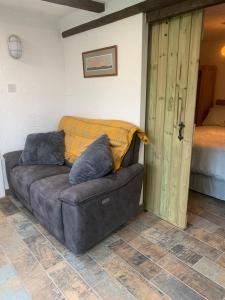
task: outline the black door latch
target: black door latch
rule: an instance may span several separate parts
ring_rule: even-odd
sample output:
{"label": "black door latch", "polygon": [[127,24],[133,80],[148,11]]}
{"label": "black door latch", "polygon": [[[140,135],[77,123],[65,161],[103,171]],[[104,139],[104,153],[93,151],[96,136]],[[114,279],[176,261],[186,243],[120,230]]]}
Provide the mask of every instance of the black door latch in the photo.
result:
{"label": "black door latch", "polygon": [[179,134],[178,138],[181,142],[184,138],[183,133],[184,127],[185,129],[185,125],[182,121],[179,125]]}

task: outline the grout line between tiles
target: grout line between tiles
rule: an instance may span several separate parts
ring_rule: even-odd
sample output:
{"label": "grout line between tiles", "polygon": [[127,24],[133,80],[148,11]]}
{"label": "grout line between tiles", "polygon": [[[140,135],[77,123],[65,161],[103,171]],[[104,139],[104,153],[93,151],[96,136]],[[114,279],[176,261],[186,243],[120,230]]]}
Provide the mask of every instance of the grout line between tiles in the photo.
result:
{"label": "grout line between tiles", "polygon": [[97,265],[98,263],[98,267],[99,265],[103,271],[106,272],[109,277],[112,278],[115,283],[119,288],[123,288],[127,290],[127,291],[133,298],[139,300],[126,288],[115,278],[111,276],[105,268],[103,268],[91,254],[88,254],[88,255]]}
{"label": "grout line between tiles", "polygon": [[[31,221],[34,226],[40,233],[52,246],[63,259],[65,263],[73,269],[76,273],[94,293],[99,299],[101,299],[103,298],[99,295],[98,294],[89,284],[78,271],[79,270],[77,270],[67,261],[65,257],[54,245],[48,238],[48,237],[43,234],[36,225],[37,224],[35,224]],[[48,273],[47,271],[48,269],[46,270],[44,269],[47,275],[54,283],[58,288],[58,286],[57,285]],[[67,297],[64,298],[68,299]],[[41,223],[40,225],[42,226]]]}
{"label": "grout line between tiles", "polygon": [[[73,268],[78,275],[97,296],[101,299],[103,298],[96,292],[94,288],[87,283],[87,282],[75,267],[68,262],[65,257],[54,245],[49,238],[42,233],[37,226],[19,207],[19,211],[23,213],[29,221],[44,238],[48,240],[51,245],[60,255],[69,266]],[[134,247],[134,246],[129,244],[129,240],[128,242],[121,237],[118,237],[122,240],[127,244],[140,253],[153,263],[159,266],[163,270],[170,274],[183,284],[201,296],[202,298],[207,299],[191,287],[175,276],[162,267],[158,265],[158,263],[153,261],[139,250]],[[161,298],[170,297],[166,293],[160,290],[152,281],[159,273],[150,280],[146,279],[141,273],[133,268],[123,259],[115,253],[113,252],[117,256],[130,266],[129,267],[142,277],[153,286],[158,290],[162,292],[164,296]],[[67,299],[63,293],[59,288],[51,277],[49,277],[48,273],[43,267],[32,251],[24,241],[20,235],[16,232],[19,237],[23,242],[26,246],[32,255],[39,264],[50,279],[61,293]],[[220,250],[193,236],[189,233],[176,229],[196,240],[206,245],[211,248],[221,252],[214,262],[217,262],[220,257],[225,253]],[[211,281],[215,284],[223,288],[224,287],[208,278],[203,274],[197,271],[175,256],[180,262],[188,267],[192,270],[200,274],[204,277]],[[95,261],[100,268],[108,273],[90,254],[86,254],[90,257]],[[113,277],[112,279],[121,287],[122,286],[117,279]],[[142,232],[136,231],[132,226],[132,230],[142,236]],[[172,227],[167,232],[166,230],[164,234],[168,233],[177,227]],[[169,254],[169,250],[174,247],[174,244],[171,248],[165,249]],[[210,221],[204,218],[200,215],[196,215],[198,216],[210,222]],[[140,222],[150,226],[144,222],[140,221]],[[149,227],[149,228],[153,227],[155,224]],[[136,297],[131,293],[132,297]],[[130,293],[127,287],[126,290]],[[8,223],[7,216],[6,218]],[[15,230],[14,227],[14,225],[13,230]],[[108,276],[112,277],[111,275]]]}
{"label": "grout line between tiles", "polygon": [[[63,259],[78,275],[87,285],[96,295],[98,298],[104,300],[95,290],[92,286],[90,286],[88,282],[85,279],[82,274],[81,274],[67,261],[65,257],[54,245],[49,238],[42,233],[36,225],[36,224],[32,222],[26,214],[24,214],[24,212],[19,209],[26,217],[29,221],[43,237],[47,239],[48,241],[53,247],[60,255]],[[51,278],[46,270],[42,267],[49,278],[53,283],[54,281],[55,286],[59,289],[59,288],[52,278]],[[91,257],[98,265],[103,271],[105,271],[103,267],[100,265]],[[62,293],[66,300],[68,298]],[[28,246],[26,245],[31,252],[32,252]],[[117,286],[121,288],[121,285],[119,285]],[[114,281],[117,283],[117,282],[115,279]],[[69,249],[68,250],[73,254]],[[131,293],[128,291],[127,289],[128,293]],[[33,252],[32,255],[34,255]],[[37,259],[36,256],[35,259]],[[40,225],[42,226],[41,223]],[[133,296],[132,293],[131,295]],[[40,262],[39,263],[40,265]]]}
{"label": "grout line between tiles", "polygon": [[17,271],[14,265],[11,261],[9,257],[8,256],[8,255],[4,249],[2,245],[0,245],[0,247],[3,253],[6,257],[9,264],[14,268],[16,272],[16,276],[21,284],[21,285],[25,290],[32,300],[32,297],[29,290],[27,288],[24,284],[23,280],[18,276]]}
{"label": "grout line between tiles", "polygon": [[[9,224],[7,219],[6,217],[7,224],[11,226],[13,231],[14,231],[20,240],[21,240],[22,244],[24,244],[25,248],[27,248],[28,252],[31,254],[34,259],[41,267],[44,273],[46,273],[45,269],[43,267],[38,260],[34,254],[28,246],[24,241],[22,238],[15,229],[13,225],[12,227],[12,224]],[[60,292],[63,296],[66,300],[67,299],[63,293],[55,283],[49,278],[48,274],[46,274],[47,276]],[[30,292],[27,288],[25,284],[24,285],[24,280],[19,278],[24,287],[28,292],[28,293],[31,297],[32,300],[32,296]],[[14,267],[16,269],[14,265],[11,261],[10,258],[9,258],[7,253],[4,253],[8,256],[7,257],[10,261],[10,262]],[[4,250],[3,248],[3,252],[5,252]]]}
{"label": "grout line between tiles", "polygon": [[[48,241],[57,252],[64,260],[69,266],[73,268],[78,275],[87,285],[96,295],[98,298],[102,299],[96,292],[86,281],[76,269],[70,264],[67,261],[63,255],[54,245],[48,238],[48,237],[43,234],[32,220],[30,220],[28,216],[23,212],[21,208],[19,208],[19,211],[25,215],[25,216],[28,220],[42,236]],[[59,288],[57,284],[55,282],[49,275],[48,273],[41,264],[39,260],[36,257],[32,251],[24,241],[22,237],[16,232],[19,236],[20,238],[32,254],[34,257],[38,262],[41,266],[44,271],[48,277],[60,291],[66,299],[68,299],[64,294]],[[42,226],[41,223],[40,225]]]}
{"label": "grout line between tiles", "polygon": [[[192,238],[199,242],[203,243],[204,244],[208,247],[213,249],[221,253],[220,254],[219,256],[224,253],[224,252],[210,245],[204,241],[201,240],[195,237],[186,231],[184,231],[178,228],[175,227],[170,230],[174,230],[172,229],[176,228],[176,230],[183,233],[183,234]],[[171,246],[173,247],[169,248],[170,251],[174,246]],[[191,249],[187,246],[188,249],[194,251]],[[170,232],[168,231],[167,231],[166,234]],[[159,240],[156,241],[160,242]],[[198,254],[197,252],[196,254]]]}
{"label": "grout line between tiles", "polygon": [[[12,224],[8,224],[12,226],[12,227],[15,232],[18,236],[21,241],[32,255],[35,260],[41,267],[43,271],[50,280],[56,287],[58,289],[65,299],[68,299],[61,290],[58,286],[52,279],[52,278],[49,277],[48,274],[42,265],[33,252],[29,247],[24,241],[22,237],[20,235],[16,230],[14,226],[13,227]],[[24,212],[20,209],[19,208],[20,213],[21,211],[33,226],[37,229],[35,225]],[[39,230],[38,231],[41,233]],[[8,223],[8,220],[7,221]]]}
{"label": "grout line between tiles", "polygon": [[[222,252],[223,255],[225,252],[225,250],[217,249],[219,248],[214,247],[203,240],[199,238],[197,238],[193,235],[190,233],[186,231],[185,232],[185,233],[198,240],[204,243],[210,247],[219,251]],[[211,234],[215,234],[215,235],[220,237],[218,238],[223,238],[223,237],[214,232],[211,233],[206,231],[205,229],[206,233]],[[225,243],[225,238],[224,240],[224,245]]]}
{"label": "grout line between tiles", "polygon": [[[138,275],[142,278],[143,278],[144,281],[151,284],[155,289],[156,287],[156,290],[161,292],[162,294],[162,298],[168,295],[164,292],[153,283],[145,277],[139,272],[130,266],[125,260],[115,253],[113,252],[114,255],[120,259],[118,260],[122,260],[125,264],[127,264],[130,269],[132,269],[132,272],[136,273]],[[121,284],[115,277],[114,280],[118,282],[118,284],[127,289],[128,291],[128,289]],[[108,269],[103,268],[103,271],[104,269],[106,273],[107,271],[107,273],[111,278],[111,276],[107,270]],[[138,300],[136,296],[134,296],[129,290],[129,292],[132,296]]]}
{"label": "grout line between tiles", "polygon": [[[180,282],[186,286],[199,295],[203,298],[207,300],[207,298],[206,298],[197,291],[195,290],[184,282],[182,281],[171,273],[161,266],[156,263],[158,262],[153,262],[152,260],[139,250],[134,247],[130,245],[125,240],[124,242],[140,253],[153,263],[155,264],[167,273],[171,274],[174,277]],[[153,277],[150,281],[148,280],[146,281],[149,281],[152,285],[152,280],[156,277],[157,277],[160,272],[158,274]],[[167,295],[164,291],[163,294],[166,294]],[[159,289],[158,286],[157,289]],[[137,272],[139,273],[138,270]]]}

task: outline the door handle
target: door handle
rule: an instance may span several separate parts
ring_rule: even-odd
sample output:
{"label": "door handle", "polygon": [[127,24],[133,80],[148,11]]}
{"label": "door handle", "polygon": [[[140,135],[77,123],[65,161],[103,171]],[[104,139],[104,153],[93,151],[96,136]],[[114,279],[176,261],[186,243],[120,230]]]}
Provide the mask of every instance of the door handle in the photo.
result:
{"label": "door handle", "polygon": [[179,134],[178,138],[181,142],[184,138],[183,133],[184,127],[185,129],[185,125],[182,121],[179,125]]}

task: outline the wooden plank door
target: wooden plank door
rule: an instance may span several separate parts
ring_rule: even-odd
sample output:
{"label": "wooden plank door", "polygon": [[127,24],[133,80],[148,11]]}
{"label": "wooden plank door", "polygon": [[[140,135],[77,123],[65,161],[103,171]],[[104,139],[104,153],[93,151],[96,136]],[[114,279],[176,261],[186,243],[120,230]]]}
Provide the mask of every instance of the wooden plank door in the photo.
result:
{"label": "wooden plank door", "polygon": [[[186,228],[186,222],[190,169],[193,135],[198,73],[203,14],[202,10],[180,16],[152,25],[151,24],[150,30],[148,78],[146,127],[151,140],[150,145],[146,147],[146,170],[145,193],[145,208],[151,211],[166,220],[182,228]],[[183,136],[183,140],[178,138],[180,132]],[[184,123],[185,128],[181,130]]]}

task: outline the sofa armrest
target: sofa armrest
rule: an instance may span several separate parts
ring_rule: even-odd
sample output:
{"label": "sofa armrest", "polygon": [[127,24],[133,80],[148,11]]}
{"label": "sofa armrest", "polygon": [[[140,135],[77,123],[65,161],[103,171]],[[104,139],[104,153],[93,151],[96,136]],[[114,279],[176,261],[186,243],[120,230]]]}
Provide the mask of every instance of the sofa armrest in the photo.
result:
{"label": "sofa armrest", "polygon": [[10,171],[15,167],[18,165],[20,157],[22,153],[22,150],[19,151],[16,151],[7,153],[3,155],[5,162],[6,173],[9,186],[9,187],[12,193],[13,192],[11,184],[10,175]]}
{"label": "sofa armrest", "polygon": [[11,169],[12,169],[16,166],[18,165],[20,157],[22,153],[22,150],[18,151],[16,151],[7,153],[3,155],[3,156],[5,160],[5,162],[6,168]]}
{"label": "sofa armrest", "polygon": [[60,201],[64,202],[73,206],[79,205],[96,198],[97,197],[103,197],[127,185],[132,180],[137,177],[144,172],[144,167],[140,164],[136,164],[122,169],[115,173],[102,178],[75,185],[63,191],[60,196]]}

